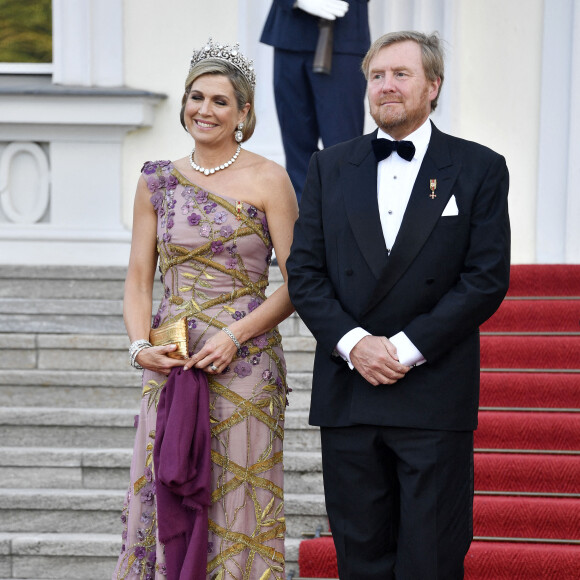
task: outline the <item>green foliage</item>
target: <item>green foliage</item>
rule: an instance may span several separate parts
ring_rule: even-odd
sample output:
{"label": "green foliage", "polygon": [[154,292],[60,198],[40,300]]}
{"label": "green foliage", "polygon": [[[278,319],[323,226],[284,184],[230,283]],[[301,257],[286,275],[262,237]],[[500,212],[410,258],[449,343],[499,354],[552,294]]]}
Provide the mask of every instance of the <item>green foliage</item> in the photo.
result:
{"label": "green foliage", "polygon": [[0,0],[0,62],[25,63],[52,63],[52,0]]}

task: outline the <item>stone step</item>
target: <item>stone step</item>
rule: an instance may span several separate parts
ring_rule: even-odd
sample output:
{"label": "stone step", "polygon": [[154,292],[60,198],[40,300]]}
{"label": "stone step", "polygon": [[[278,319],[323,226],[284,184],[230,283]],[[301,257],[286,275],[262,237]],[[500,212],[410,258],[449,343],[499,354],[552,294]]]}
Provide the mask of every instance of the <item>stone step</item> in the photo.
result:
{"label": "stone step", "polygon": [[44,298],[34,299],[27,298],[3,298],[0,302],[0,314],[61,315],[78,315],[83,316],[89,313],[94,316],[115,316],[122,315],[122,300],[104,299],[48,299]]}
{"label": "stone step", "polygon": [[35,487],[70,489],[76,488],[95,489],[126,489],[129,482],[129,469],[132,453],[131,449],[51,448],[41,448],[1,447],[0,452],[0,488],[11,488],[30,489]]}
{"label": "stone step", "polygon": [[[130,370],[128,351],[129,341],[125,334],[33,334],[21,332],[17,334],[0,333],[0,363],[4,369],[25,370],[41,369],[52,370],[110,370],[115,371]],[[311,336],[288,336],[283,339],[283,343],[287,367],[294,372],[311,372],[313,366],[315,342]]]}
{"label": "stone step", "polygon": [[20,370],[3,370],[0,374],[0,386],[11,386],[15,388],[37,386],[46,387],[81,388],[89,387],[100,388],[104,387],[117,388],[130,388],[141,384],[141,373],[130,368],[123,371],[94,371],[72,370],[32,370],[24,372]]}
{"label": "stone step", "polygon": [[[0,375],[0,386],[27,387],[33,386],[75,388],[83,388],[87,387],[132,388],[141,384],[141,373],[130,368],[129,370],[109,371],[61,370],[57,369],[47,370],[32,370],[24,372],[16,369],[3,369]],[[290,387],[294,390],[310,391],[311,387],[312,376],[310,372],[288,372],[287,379]]]}
{"label": "stone step", "polygon": [[128,358],[129,339],[123,334],[22,334],[5,334],[0,334],[0,348],[4,361],[4,368],[18,370],[31,370],[35,369],[48,370],[131,370]]}
{"label": "stone step", "polygon": [[309,412],[299,410],[286,412],[284,449],[287,451],[316,451],[320,450],[320,431],[318,427],[309,425],[308,420]]}
{"label": "stone step", "polygon": [[119,518],[126,492],[119,490],[74,489],[16,489],[8,488],[0,490],[0,532],[53,533],[83,533],[89,530],[95,533],[121,533],[121,526]]}
{"label": "stone step", "polygon": [[[88,533],[68,534],[23,534],[0,533],[0,578],[7,580],[14,578],[27,578],[59,580],[102,580],[110,577],[116,564],[121,544],[120,534],[92,534]],[[285,542],[286,567],[287,575],[294,571],[294,577],[298,572],[298,552],[301,538],[287,538]]]}
{"label": "stone step", "polygon": [[135,411],[124,409],[75,409],[40,407],[14,407],[10,408],[0,408],[0,439],[6,447],[80,447],[85,448],[87,444],[94,448],[113,447],[132,448],[135,433],[134,426]]}
{"label": "stone step", "polygon": [[[120,447],[125,448],[132,448],[135,434],[134,425],[135,409],[84,409],[37,407],[0,407],[0,440],[5,447],[63,447],[84,448],[89,444],[94,448]],[[286,414],[285,427],[285,449],[289,451],[296,450],[314,450],[320,448],[319,428],[308,425],[308,411],[293,411],[289,408]]]}
{"label": "stone step", "polygon": [[[48,404],[60,407],[83,408],[106,408],[131,409],[137,412],[140,402],[142,390],[138,378],[133,377],[134,385],[122,387],[114,386],[109,387],[103,386],[84,386],[80,385],[70,386],[46,385],[47,386],[28,385],[22,386],[0,385],[0,407],[13,406],[17,407],[30,406],[36,407]],[[309,397],[307,393],[301,399],[301,405],[307,405]]]}
{"label": "stone step", "polygon": [[61,333],[100,333],[104,334],[115,333],[121,334],[125,332],[124,324],[121,316],[96,316],[90,315],[78,316],[56,315],[44,315],[2,314],[0,321],[0,333],[37,332],[52,333],[56,334]]}
{"label": "stone step", "polygon": [[[125,268],[94,267],[72,268],[55,266],[35,267],[3,266],[0,276],[0,333],[42,332],[55,334],[68,333],[94,334],[125,333],[122,317],[122,306]],[[278,326],[284,336],[312,336],[297,315],[293,314]],[[270,272],[270,284],[265,294],[270,295],[284,282],[279,268],[273,267]],[[153,311],[156,309],[163,292],[161,284],[156,280],[153,295]]]}
{"label": "stone step", "polygon": [[0,533],[0,577],[5,578],[66,579],[101,580],[111,577],[120,550],[121,542],[120,535],[113,534],[63,533],[46,534],[38,533]]}
{"label": "stone step", "polygon": [[[30,300],[122,300],[124,291],[124,272],[123,277],[115,280],[99,279],[54,279],[50,278],[36,279],[14,279],[6,278],[0,275],[0,302],[5,299],[22,297],[24,295]],[[3,264],[2,271],[7,267]]]}
{"label": "stone step", "polygon": [[[0,488],[12,488],[27,489],[38,488],[40,483],[43,488],[79,489],[125,489],[129,482],[129,468],[131,461],[132,449],[44,448],[0,447]],[[320,452],[315,451],[284,451],[285,489],[293,493],[323,493]]]}
{"label": "stone step", "polygon": [[300,538],[305,531],[313,531],[319,528],[328,529],[328,517],[326,513],[324,494],[294,494],[285,492],[285,514],[287,529],[287,535],[291,538]]}
{"label": "stone step", "polygon": [[[75,301],[65,300],[35,301],[30,304],[28,300],[0,299],[0,333],[33,333],[37,332],[57,334],[69,333],[92,334],[107,334],[111,333],[125,335],[125,328],[122,316],[122,301],[118,300],[79,300]],[[298,336],[312,337],[311,333],[297,315],[294,314],[279,324],[279,329],[283,336]],[[154,299],[153,310],[157,308],[160,299]],[[90,309],[90,305],[96,305],[96,312]]]}
{"label": "stone step", "polygon": [[303,538],[292,538],[287,536],[285,540],[285,555],[286,577],[292,576],[297,578],[299,570],[298,562],[299,550],[299,545]]}
{"label": "stone step", "polygon": [[117,266],[41,266],[2,265],[0,272],[0,298],[9,297],[19,297],[25,295],[31,298],[94,298],[121,299],[123,295],[123,290],[126,268]]}
{"label": "stone step", "polygon": [[41,370],[35,369],[26,371],[18,370],[4,370],[0,375],[0,407],[14,406],[19,407],[31,406],[36,407],[48,405],[55,407],[138,409],[141,395],[141,382],[140,373],[130,368],[125,371],[111,371]]}
{"label": "stone step", "polygon": [[[0,406],[38,406],[49,405],[57,407],[137,409],[140,403],[141,391],[141,374],[134,370],[119,371],[37,370],[3,370],[0,376]],[[291,410],[308,410],[310,403],[311,375],[307,373],[289,373],[287,379],[291,391],[289,398]]]}
{"label": "stone step", "polygon": [[287,493],[322,494],[324,491],[323,486],[321,456],[319,449],[311,451],[284,451],[284,488]]}
{"label": "stone step", "polygon": [[[121,316],[125,268],[80,267],[32,267],[7,266],[0,270],[0,403],[0,578],[28,578],[65,580],[109,578],[119,551],[121,526],[119,516],[126,489],[134,435],[134,417],[140,403],[140,374],[128,367],[128,341]],[[301,532],[327,526],[320,471],[319,430],[307,424],[314,344],[311,334],[295,313],[280,324],[289,372],[290,404],[286,414],[285,453],[285,476],[287,527],[287,572],[298,572],[297,561]],[[279,268],[272,268],[268,296],[283,282]],[[158,281],[154,286],[155,308],[163,291]]]}
{"label": "stone step", "polygon": [[[126,492],[121,490],[83,489],[19,489],[8,488],[0,490],[0,533],[83,533],[90,529],[92,533],[107,534],[121,534],[122,526],[119,518]],[[323,494],[299,494],[285,493],[285,513],[288,537],[299,538],[303,531],[316,529],[320,525],[328,527]]]}
{"label": "stone step", "polygon": [[[56,299],[61,300],[122,300],[123,296],[126,267],[82,267],[50,266],[17,266],[3,265],[0,274],[0,303],[3,299],[20,298],[25,295],[29,301],[38,299],[47,300]],[[267,295],[276,290],[282,284],[283,280],[279,267],[271,266]],[[154,298],[159,299],[162,294],[162,287],[157,277],[154,286]]]}

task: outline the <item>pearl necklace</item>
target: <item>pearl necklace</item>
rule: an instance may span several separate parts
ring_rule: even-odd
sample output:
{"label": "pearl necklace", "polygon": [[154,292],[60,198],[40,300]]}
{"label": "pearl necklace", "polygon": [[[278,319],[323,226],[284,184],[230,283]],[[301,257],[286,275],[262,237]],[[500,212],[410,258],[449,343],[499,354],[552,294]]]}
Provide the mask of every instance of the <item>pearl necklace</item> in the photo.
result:
{"label": "pearl necklace", "polygon": [[220,165],[213,168],[206,168],[202,167],[195,163],[194,159],[195,147],[192,151],[189,158],[190,163],[192,168],[197,171],[202,173],[207,176],[221,170],[225,169],[235,162],[241,150],[241,146],[242,145],[238,144],[236,151],[232,158],[228,161]]}

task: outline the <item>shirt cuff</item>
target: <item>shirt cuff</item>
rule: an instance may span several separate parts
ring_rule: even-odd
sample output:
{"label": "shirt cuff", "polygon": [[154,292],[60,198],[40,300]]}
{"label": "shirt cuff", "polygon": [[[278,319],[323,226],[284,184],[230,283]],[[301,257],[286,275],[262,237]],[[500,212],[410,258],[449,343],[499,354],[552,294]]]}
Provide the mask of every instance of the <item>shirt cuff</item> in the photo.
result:
{"label": "shirt cuff", "polygon": [[364,337],[370,335],[370,333],[360,327],[356,327],[344,335],[339,341],[336,346],[336,349],[338,353],[348,364],[351,370],[354,368],[350,359],[350,353],[356,344]]}
{"label": "shirt cuff", "polygon": [[426,360],[421,353],[409,339],[404,332],[400,332],[389,339],[397,349],[397,355],[401,364],[408,366],[420,365],[426,362]]}

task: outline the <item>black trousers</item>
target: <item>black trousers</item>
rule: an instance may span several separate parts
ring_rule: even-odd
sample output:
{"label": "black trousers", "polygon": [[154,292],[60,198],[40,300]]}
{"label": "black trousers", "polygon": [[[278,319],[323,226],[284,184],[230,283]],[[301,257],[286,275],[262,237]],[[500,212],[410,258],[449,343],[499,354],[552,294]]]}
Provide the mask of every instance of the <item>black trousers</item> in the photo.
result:
{"label": "black trousers", "polygon": [[286,167],[299,202],[306,177],[309,161],[313,153],[319,150],[319,138],[325,148],[362,135],[364,128],[364,100],[366,82],[360,68],[363,56],[340,54],[333,54],[332,71],[330,75],[314,73],[312,67],[314,54],[310,52],[298,52],[274,49],[274,92],[277,112],[286,160]]}
{"label": "black trousers", "polygon": [[321,429],[324,484],[327,511],[337,553],[340,580],[458,580],[464,577],[463,563],[473,535],[473,433],[400,428],[366,425]]}

